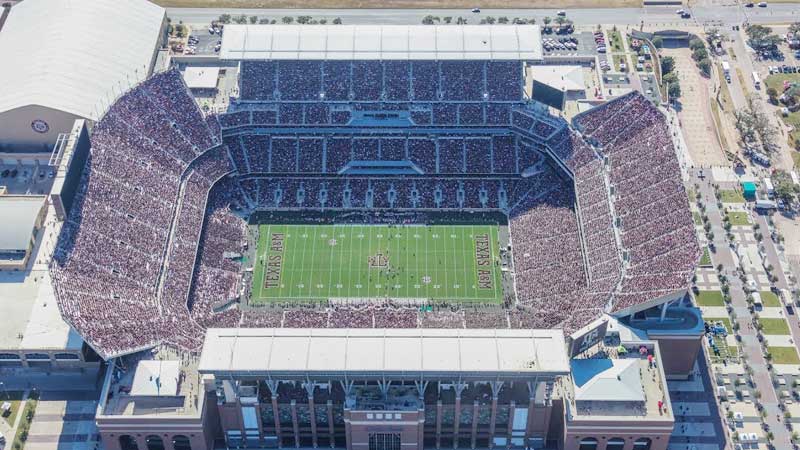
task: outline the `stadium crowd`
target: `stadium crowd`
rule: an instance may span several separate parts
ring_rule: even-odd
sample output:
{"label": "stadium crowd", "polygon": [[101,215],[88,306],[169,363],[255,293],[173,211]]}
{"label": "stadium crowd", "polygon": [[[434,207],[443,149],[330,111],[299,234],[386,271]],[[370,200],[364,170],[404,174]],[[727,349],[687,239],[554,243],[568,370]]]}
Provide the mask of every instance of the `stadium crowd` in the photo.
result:
{"label": "stadium crowd", "polygon": [[[567,332],[580,328],[606,310],[617,311],[687,286],[699,253],[668,125],[657,108],[639,94],[631,94],[577,116],[578,134],[564,122],[515,103],[501,106],[491,102],[520,102],[522,74],[518,62],[433,61],[306,61],[242,62],[242,104],[220,117],[202,114],[176,70],[159,73],[120,97],[93,130],[91,151],[72,210],[63,227],[50,269],[62,314],[94,348],[109,356],[166,342],[185,350],[198,350],[207,327],[430,327],[445,328],[564,327]],[[508,212],[517,303],[507,308],[426,307],[386,298],[370,302],[240,309],[237,300],[247,292],[241,256],[247,251],[246,215],[255,209],[306,208],[497,209]],[[356,111],[368,102],[413,101],[433,101],[413,114],[439,124],[498,124],[498,133],[460,135],[457,129],[437,135],[367,135],[222,133],[232,128],[255,124],[338,123],[332,101],[348,102]],[[426,175],[346,173],[356,160],[388,162],[409,161]]]}

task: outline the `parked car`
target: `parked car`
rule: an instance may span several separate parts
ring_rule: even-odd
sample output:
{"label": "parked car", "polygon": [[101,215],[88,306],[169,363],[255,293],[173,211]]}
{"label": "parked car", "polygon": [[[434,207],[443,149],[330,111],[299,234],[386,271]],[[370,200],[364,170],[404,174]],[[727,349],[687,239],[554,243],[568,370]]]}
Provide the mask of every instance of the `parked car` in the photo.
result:
{"label": "parked car", "polygon": [[759,7],[766,8],[767,6],[767,2],[759,2],[758,5]]}
{"label": "parked car", "polygon": [[476,7],[471,10],[472,13],[479,13],[481,12],[480,8],[479,8]]}

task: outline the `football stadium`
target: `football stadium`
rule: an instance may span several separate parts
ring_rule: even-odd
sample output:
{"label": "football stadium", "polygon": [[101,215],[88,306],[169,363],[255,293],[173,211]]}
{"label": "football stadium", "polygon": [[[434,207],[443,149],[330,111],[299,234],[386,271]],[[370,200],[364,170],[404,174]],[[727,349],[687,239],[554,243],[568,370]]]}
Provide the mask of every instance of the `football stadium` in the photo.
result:
{"label": "football stadium", "polygon": [[79,196],[64,229],[51,269],[60,306],[66,318],[102,356],[114,356],[166,342],[188,350],[198,350],[207,327],[338,327],[555,328],[575,331],[605,313],[632,310],[686,288],[699,253],[668,125],[657,107],[635,92],[582,114],[571,125],[523,97],[523,62],[537,56],[533,27],[458,27],[458,38],[424,27],[381,27],[376,46],[374,28],[320,26],[299,36],[293,27],[244,27],[228,29],[224,54],[240,58],[240,95],[225,114],[203,116],[176,70],[159,73],[120,96],[96,126]]}
{"label": "football stadium", "polygon": [[[226,111],[215,113],[201,110],[177,67],[156,73],[120,94],[91,130],[91,146],[49,268],[62,317],[104,361],[122,361],[107,373],[96,421],[109,450],[162,449],[167,436],[172,449],[314,447],[384,450],[407,448],[597,448],[599,426],[610,433],[606,448],[665,449],[673,421],[665,382],[667,375],[690,373],[699,347],[703,321],[684,299],[700,254],[670,122],[660,108],[635,91],[584,111],[568,122],[525,95],[525,67],[542,61],[541,35],[537,26],[268,26],[227,25],[219,58],[236,66],[237,88]],[[176,418],[162,437],[140,434],[171,413]],[[663,365],[657,339],[666,339],[676,362]],[[615,438],[619,423],[633,427]]]}

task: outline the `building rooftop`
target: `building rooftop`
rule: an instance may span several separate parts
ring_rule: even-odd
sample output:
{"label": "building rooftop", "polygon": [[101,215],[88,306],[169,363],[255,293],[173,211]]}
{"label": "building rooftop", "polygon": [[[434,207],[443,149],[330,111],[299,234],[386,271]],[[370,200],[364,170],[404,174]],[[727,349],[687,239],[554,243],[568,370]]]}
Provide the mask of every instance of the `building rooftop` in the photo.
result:
{"label": "building rooftop", "polygon": [[582,66],[577,65],[567,66],[538,65],[528,67],[530,75],[532,79],[546,85],[563,92],[572,91],[582,91],[586,89],[584,81],[583,70]]}
{"label": "building rooftop", "polygon": [[485,60],[542,60],[543,54],[539,27],[534,25],[491,27],[476,25],[453,26],[403,25],[305,25],[301,27],[293,25],[226,25],[220,55],[220,59],[249,60]]}
{"label": "building rooftop", "polygon": [[396,329],[285,329],[211,329],[207,331],[199,366],[199,372],[218,375],[233,374],[261,374],[298,376],[304,374],[327,374],[334,376],[384,374],[388,376],[419,378],[425,374],[459,373],[468,378],[472,373],[485,379],[486,375],[513,378],[523,375],[529,377],[531,373],[567,375],[569,368],[562,330],[502,330]]}
{"label": "building rooftop", "polygon": [[137,364],[130,391],[130,396],[177,396],[178,390],[180,375],[180,361],[176,360],[142,360]]}
{"label": "building rooftop", "polygon": [[45,205],[45,196],[36,195],[32,196],[24,195],[0,195],[0,215],[3,219],[3,225],[0,229],[0,253],[7,251],[26,251],[29,247],[36,222]]}
{"label": "building rooftop", "polygon": [[110,417],[115,416],[194,416],[200,413],[204,399],[204,392],[200,377],[197,371],[197,363],[191,360],[181,360],[179,355],[173,351],[162,348],[117,358],[107,374],[98,406],[98,416]]}
{"label": "building rooftop", "polygon": [[55,221],[54,207],[48,207],[43,228],[38,234],[27,267],[24,271],[0,271],[0,317],[4,318],[3,325],[0,329],[0,351],[73,350],[81,350],[84,341],[62,318],[55,296],[51,279],[47,268],[60,228]]}
{"label": "building rooftop", "polygon": [[568,412],[568,420],[604,420],[616,417],[637,417],[641,420],[671,420],[672,416],[666,385],[666,380],[663,370],[660,366],[657,345],[653,342],[622,342],[607,338],[605,343],[600,343],[576,359],[571,360],[572,376],[560,380],[562,392],[566,397]]}
{"label": "building rooftop", "polygon": [[217,87],[221,67],[209,67],[205,66],[201,67],[197,66],[188,66],[183,73],[183,78],[185,82],[190,89],[213,89]]}
{"label": "building rooftop", "polygon": [[14,61],[14,70],[5,70],[0,77],[0,113],[28,105],[39,105],[68,112],[84,118],[98,120],[104,108],[98,106],[101,100],[105,103],[122,88],[147,75],[160,35],[159,31],[165,15],[164,9],[146,0],[107,0],[73,1],[26,0],[13,7],[0,36],[0,52],[7,61]]}
{"label": "building rooftop", "polygon": [[644,391],[640,377],[640,368],[637,359],[621,359],[597,358],[595,359],[576,359],[571,361],[572,373],[575,384],[575,400],[580,401],[614,401],[641,402],[645,400]]}

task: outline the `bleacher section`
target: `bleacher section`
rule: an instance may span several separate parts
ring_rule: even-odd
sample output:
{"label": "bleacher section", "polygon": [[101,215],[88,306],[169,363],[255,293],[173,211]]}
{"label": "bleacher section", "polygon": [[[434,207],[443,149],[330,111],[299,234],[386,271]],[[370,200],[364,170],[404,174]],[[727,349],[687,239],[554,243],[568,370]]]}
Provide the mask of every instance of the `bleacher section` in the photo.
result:
{"label": "bleacher section", "polygon": [[[579,132],[522,98],[522,62],[470,60],[242,61],[239,98],[224,115],[203,117],[176,70],[158,74],[120,97],[93,130],[91,153],[76,203],[62,231],[51,269],[62,316],[105,358],[164,343],[190,352],[198,349],[206,327],[564,327],[569,333],[607,311],[623,311],[686,287],[698,253],[678,166],[663,115],[640,95],[633,94],[583,114],[576,121]],[[278,209],[308,209],[441,211],[494,210],[509,215],[515,289],[507,309],[487,311],[459,305],[425,310],[389,298],[358,306],[292,307],[241,310],[235,301],[246,289],[242,264],[224,255],[244,251],[247,216],[254,211]]]}

